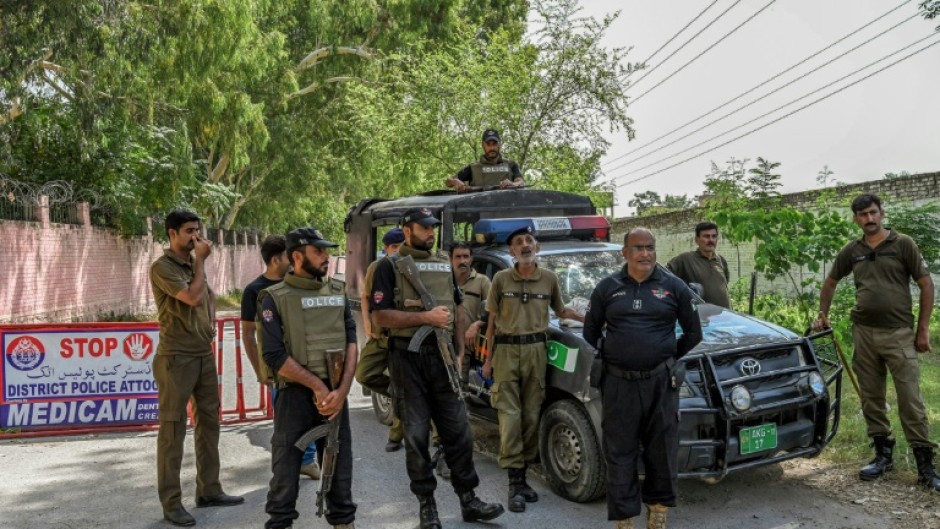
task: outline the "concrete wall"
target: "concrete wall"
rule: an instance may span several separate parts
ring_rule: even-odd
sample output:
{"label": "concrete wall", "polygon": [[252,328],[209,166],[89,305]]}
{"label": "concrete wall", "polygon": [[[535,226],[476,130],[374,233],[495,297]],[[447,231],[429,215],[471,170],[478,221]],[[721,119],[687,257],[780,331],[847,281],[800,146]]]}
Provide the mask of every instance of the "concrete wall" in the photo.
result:
{"label": "concrete wall", "polygon": [[[163,245],[153,240],[151,236],[121,237],[112,230],[85,225],[66,225],[41,222],[0,221],[0,319],[1,323],[92,321],[105,314],[133,314],[155,312],[149,279],[149,265],[163,253]],[[216,241],[207,265],[207,275],[214,292],[223,293],[242,288],[264,270],[257,241],[240,236],[238,244],[226,244]]]}
{"label": "concrete wall", "polygon": [[[657,260],[664,264],[677,254],[694,249],[694,226],[705,219],[705,208],[693,208],[659,215],[616,219],[612,224],[612,241],[621,242],[624,234],[631,228],[641,226],[649,227],[657,237]],[[841,186],[833,188],[838,199],[846,203],[859,194],[866,192],[876,193],[888,202],[909,201],[920,203],[940,199],[940,171],[887,180],[879,180]],[[755,243],[745,243],[736,248],[721,240],[717,251],[728,260],[732,283],[742,276],[749,276],[754,270]],[[802,192],[783,195],[780,200],[783,206],[802,210],[814,208],[822,190],[811,190]],[[792,290],[788,279],[779,279],[771,283],[763,279],[761,290]],[[807,270],[795,270],[794,274],[798,281],[815,274]],[[828,263],[824,263],[821,272],[814,275],[822,279],[828,270]],[[850,214],[847,206],[846,215]]]}

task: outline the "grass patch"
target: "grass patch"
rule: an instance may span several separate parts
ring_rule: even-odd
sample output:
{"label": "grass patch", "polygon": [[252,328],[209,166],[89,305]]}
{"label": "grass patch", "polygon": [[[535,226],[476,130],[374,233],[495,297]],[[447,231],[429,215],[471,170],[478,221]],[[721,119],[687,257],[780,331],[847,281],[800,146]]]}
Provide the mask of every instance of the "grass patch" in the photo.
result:
{"label": "grass patch", "polygon": [[157,313],[142,313],[136,314],[110,311],[97,314],[94,321],[99,322],[149,322],[157,320]]}
{"label": "grass patch", "polygon": [[238,289],[236,289],[228,293],[219,295],[216,298],[216,311],[227,310],[235,310],[240,309],[243,291]]}

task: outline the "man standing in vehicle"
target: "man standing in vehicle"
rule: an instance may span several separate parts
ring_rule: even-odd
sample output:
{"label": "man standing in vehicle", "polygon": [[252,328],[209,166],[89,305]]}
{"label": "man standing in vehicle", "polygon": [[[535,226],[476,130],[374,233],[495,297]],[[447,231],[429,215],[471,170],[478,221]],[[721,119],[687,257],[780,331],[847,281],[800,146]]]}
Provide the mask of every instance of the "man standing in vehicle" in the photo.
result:
{"label": "man standing in vehicle", "polygon": [[731,306],[728,286],[730,279],[729,269],[726,259],[716,253],[719,233],[717,224],[709,222],[700,222],[695,229],[695,239],[698,249],[680,254],[668,262],[668,268],[677,276],[688,284],[693,283],[698,283],[702,285],[704,290],[702,297],[708,303],[727,308]]}
{"label": "man standing in vehicle", "polygon": [[488,321],[486,337],[493,349],[482,369],[485,378],[493,377],[492,406],[498,410],[500,437],[499,466],[508,470],[509,483],[508,502],[512,512],[525,512],[527,502],[536,502],[539,496],[526,482],[527,467],[536,461],[538,454],[538,429],[541,406],[545,396],[545,376],[547,365],[547,333],[550,307],[558,317],[584,321],[584,317],[564,305],[557,276],[552,271],[538,267],[536,259],[540,247],[530,227],[515,230],[507,239],[510,253],[516,262],[513,268],[500,271],[494,276],[487,300]]}
{"label": "man standing in vehicle", "polygon": [[502,158],[500,151],[501,141],[499,133],[493,129],[488,129],[483,133],[482,146],[484,153],[478,161],[468,165],[452,177],[445,180],[445,186],[456,188],[457,192],[466,192],[471,188],[498,187],[503,189],[524,186],[524,181],[518,164],[514,161]]}
{"label": "man standing in vehicle", "polygon": [[[604,367],[601,379],[603,444],[607,466],[608,519],[616,521],[616,529],[633,529],[633,517],[641,513],[641,502],[647,505],[647,528],[665,529],[668,508],[676,505],[678,482],[678,433],[679,387],[682,383],[675,371],[676,362],[702,340],[701,326],[690,288],[679,279],[657,268],[654,235],[647,228],[634,228],[626,234],[622,252],[626,260],[625,268],[601,281],[593,291],[582,335],[588,343],[597,346]],[[642,450],[645,473],[642,490],[639,483],[638,468]],[[674,333],[677,320],[683,332],[678,341]],[[606,338],[601,338],[606,324]]]}
{"label": "man standing in vehicle", "polygon": [[200,219],[194,212],[178,210],[167,215],[164,225],[171,245],[150,267],[150,277],[160,325],[159,342],[153,364],[153,373],[158,389],[159,430],[157,440],[157,487],[165,519],[176,526],[190,526],[196,523],[195,518],[182,506],[180,476],[186,430],[187,403],[192,399],[194,409],[196,466],[197,470],[196,506],[201,507],[238,505],[244,501],[242,497],[225,494],[219,481],[220,462],[218,449],[220,430],[219,415],[218,374],[211,344],[215,331],[214,297],[206,279],[205,262],[211,253],[211,243],[199,235]]}
{"label": "man standing in vehicle", "polygon": [[[857,377],[863,413],[875,453],[874,459],[859,471],[859,478],[867,481],[877,479],[893,469],[893,449],[895,445],[886,411],[886,375],[890,371],[896,389],[899,414],[905,436],[913,451],[918,469],[918,484],[930,490],[940,491],[940,481],[933,464],[935,444],[929,438],[929,423],[919,383],[920,374],[917,353],[930,352],[929,324],[934,302],[934,286],[926,263],[914,241],[909,237],[882,226],[884,215],[880,198],[873,194],[862,194],[852,201],[853,220],[863,231],[863,237],[847,244],[838,255],[821,290],[819,319],[813,322],[813,330],[821,330],[828,321],[828,314],[838,281],[852,272],[856,288],[856,303],[851,313],[854,348],[852,367]],[[920,289],[918,325],[915,333],[909,284],[912,278]]]}
{"label": "man standing in vehicle", "polygon": [[[326,277],[330,258],[329,249],[339,245],[323,238],[319,230],[309,227],[292,230],[286,236],[287,252],[294,270],[286,275],[283,281],[261,292],[260,320],[263,360],[274,374],[278,390],[272,439],[272,473],[265,510],[269,517],[264,529],[279,529],[291,527],[300,514],[296,511],[302,455],[293,445],[309,430],[328,421],[339,420],[339,451],[333,476],[321,476],[332,480],[329,492],[324,499],[327,522],[335,528],[353,529],[356,510],[351,491],[353,464],[352,444],[347,397],[355,372],[357,360],[356,326],[346,299],[344,282]],[[328,356],[334,352],[344,352],[343,369],[338,386],[330,381]],[[317,441],[322,452],[324,440]]]}
{"label": "man standing in vehicle", "polygon": [[[389,330],[389,368],[393,395],[405,427],[406,464],[412,491],[419,499],[420,529],[442,529],[433,493],[437,484],[432,471],[429,449],[429,433],[431,420],[436,425],[452,475],[452,485],[460,500],[463,521],[488,521],[503,514],[503,507],[497,503],[485,503],[476,496],[474,489],[480,484],[473,462],[473,445],[465,403],[452,388],[448,371],[439,344],[433,331],[419,346],[417,352],[409,351],[409,343],[422,327],[429,326],[449,331],[451,338],[464,332],[463,318],[457,315],[462,296],[456,285],[451,265],[446,259],[432,253],[436,234],[435,227],[440,223],[427,208],[411,208],[404,213],[401,223],[406,242],[399,249],[400,259],[411,258],[418,271],[416,278],[435,299],[436,307],[426,311],[416,285],[398,269],[397,259],[382,259],[374,274],[371,308],[375,323]],[[457,339],[456,346],[458,359],[463,351],[463,340]]]}

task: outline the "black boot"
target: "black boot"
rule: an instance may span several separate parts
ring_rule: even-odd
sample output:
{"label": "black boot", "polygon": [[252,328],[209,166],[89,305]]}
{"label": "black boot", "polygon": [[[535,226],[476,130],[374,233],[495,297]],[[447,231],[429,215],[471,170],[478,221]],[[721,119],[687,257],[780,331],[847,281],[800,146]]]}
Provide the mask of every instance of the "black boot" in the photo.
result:
{"label": "black boot", "polygon": [[527,503],[533,503],[538,501],[538,495],[536,491],[529,486],[526,480],[527,467],[523,467],[521,470],[521,476],[522,484],[521,493]]}
{"label": "black boot", "polygon": [[441,529],[442,527],[439,517],[436,504],[433,495],[427,496],[418,496],[420,506],[419,511],[420,522],[418,527],[421,529]]}
{"label": "black boot", "polygon": [[508,497],[508,507],[511,512],[524,512],[526,508],[526,501],[524,495],[524,475],[525,469],[509,468],[508,471],[509,482]]}
{"label": "black boot", "polygon": [[940,492],[940,477],[935,470],[933,463],[933,449],[930,447],[914,447],[913,450],[915,457],[918,470],[918,484],[929,490]]}
{"label": "black boot", "polygon": [[861,480],[870,481],[882,477],[885,473],[894,469],[893,464],[893,451],[896,441],[885,436],[875,436],[872,441],[872,445],[875,450],[875,456],[873,460],[859,471],[859,476]]}
{"label": "black boot", "polygon": [[486,503],[479,499],[472,490],[467,492],[461,493],[459,495],[463,520],[467,522],[484,521],[491,520],[501,515],[504,511],[503,505],[496,503]]}

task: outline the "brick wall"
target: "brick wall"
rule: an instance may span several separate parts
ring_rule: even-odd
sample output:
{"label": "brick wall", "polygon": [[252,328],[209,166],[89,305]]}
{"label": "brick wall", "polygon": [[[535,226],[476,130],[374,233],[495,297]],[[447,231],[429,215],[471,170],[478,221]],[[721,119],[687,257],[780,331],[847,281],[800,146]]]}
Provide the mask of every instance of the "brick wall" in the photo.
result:
{"label": "brick wall", "polygon": [[[162,245],[148,237],[121,237],[111,230],[89,226],[10,221],[0,221],[0,268],[3,272],[0,282],[0,323],[93,321],[103,314],[133,314],[155,312],[149,279],[149,265],[164,252]],[[263,271],[264,267],[256,241],[242,237],[239,244],[223,244],[214,240],[214,248],[207,264],[207,274],[213,291],[223,293],[242,288]]]}
{"label": "brick wall", "polygon": [[[657,260],[663,264],[680,253],[694,249],[694,228],[697,223],[706,220],[704,207],[642,217],[630,217],[617,219],[612,222],[612,241],[621,242],[624,234],[633,227],[642,226],[650,228],[657,238]],[[834,189],[839,200],[846,203],[859,194],[866,192],[872,192],[879,195],[887,202],[908,201],[919,203],[940,199],[940,171],[887,180],[879,180],[839,186]],[[743,243],[736,248],[721,240],[717,251],[728,260],[732,283],[742,276],[749,276],[754,270],[755,243]],[[780,196],[783,206],[803,210],[814,207],[821,191],[817,189]],[[763,290],[791,290],[789,279],[783,278],[770,283],[763,279]],[[822,279],[829,266],[825,262],[821,272],[814,274],[806,269],[793,271],[796,281],[815,275]],[[846,205],[845,212],[849,216],[849,209]]]}

